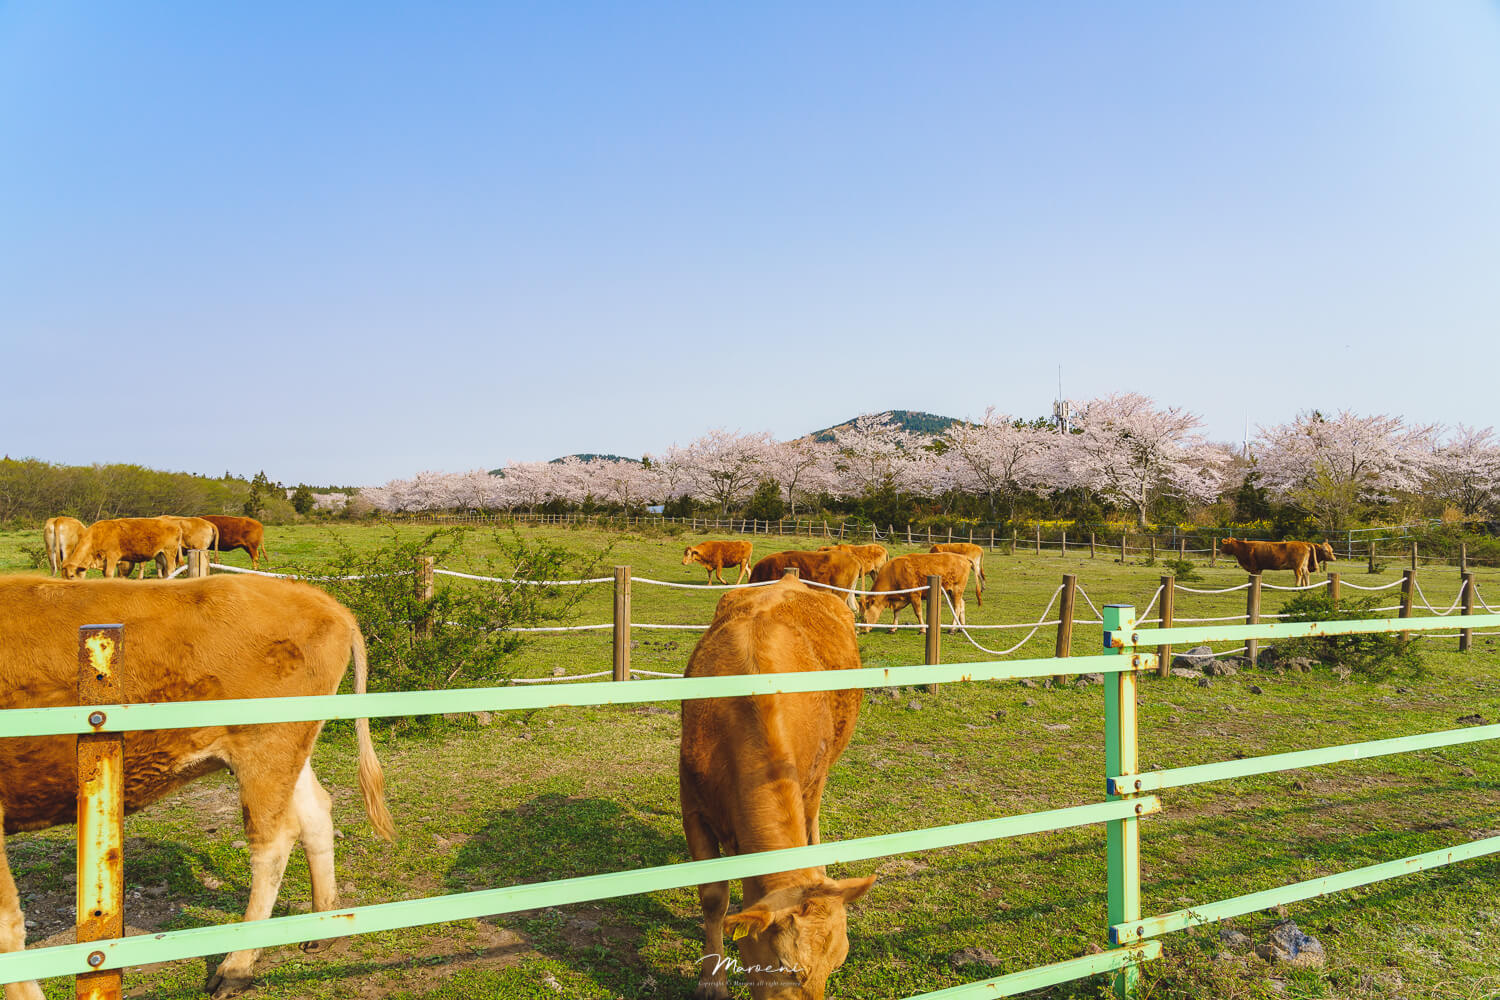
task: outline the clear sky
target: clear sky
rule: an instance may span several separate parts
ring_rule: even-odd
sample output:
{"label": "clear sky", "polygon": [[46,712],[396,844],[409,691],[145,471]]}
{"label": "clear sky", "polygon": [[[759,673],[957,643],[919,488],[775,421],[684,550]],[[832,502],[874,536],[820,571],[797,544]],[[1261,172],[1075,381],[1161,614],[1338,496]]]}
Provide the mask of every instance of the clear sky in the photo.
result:
{"label": "clear sky", "polygon": [[349,484],[580,452],[643,454],[718,426],[790,437],[864,412],[903,407],[978,418],[988,404],[1024,417],[1049,413],[1060,366],[1070,398],[1134,389],[1199,412],[1218,440],[1316,408],[1398,413],[1422,421],[1500,424],[1500,15],[1495,2],[1020,3],[104,4],[0,2],[0,350],[9,375],[0,396],[0,452],[67,463],[134,461],[162,468]]}

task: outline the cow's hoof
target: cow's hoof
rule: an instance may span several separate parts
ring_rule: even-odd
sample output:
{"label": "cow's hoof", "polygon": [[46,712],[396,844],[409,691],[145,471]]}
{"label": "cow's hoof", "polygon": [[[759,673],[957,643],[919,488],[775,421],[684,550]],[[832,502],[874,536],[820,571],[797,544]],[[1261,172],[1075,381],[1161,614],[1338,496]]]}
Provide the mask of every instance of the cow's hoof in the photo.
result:
{"label": "cow's hoof", "polygon": [[313,954],[328,950],[334,943],[338,939],[323,939],[304,942],[300,945],[301,950],[306,954]]}
{"label": "cow's hoof", "polygon": [[215,1000],[221,1000],[241,994],[252,985],[253,981],[250,977],[228,977],[215,973],[208,981],[206,989]]}

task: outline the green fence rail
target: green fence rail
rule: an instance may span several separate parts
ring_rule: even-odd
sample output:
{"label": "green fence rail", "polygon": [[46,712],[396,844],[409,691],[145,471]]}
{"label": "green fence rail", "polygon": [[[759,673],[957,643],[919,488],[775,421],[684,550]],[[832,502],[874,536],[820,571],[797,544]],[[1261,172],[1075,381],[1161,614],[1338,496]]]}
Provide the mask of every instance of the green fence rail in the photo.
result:
{"label": "green fence rail", "polygon": [[1498,615],[1138,630],[1133,606],[1112,604],[1105,609],[1103,655],[762,675],[598,683],[537,689],[513,687],[203,702],[0,710],[0,738],[99,733],[210,726],[631,703],[1052,676],[1083,671],[1105,674],[1105,802],[802,847],[368,906],[0,954],[0,983],[87,973],[144,964],[589,901],[814,866],[868,859],[1105,823],[1108,878],[1108,919],[1111,950],[924,994],[920,1000],[974,1000],[1011,995],[1101,973],[1112,973],[1117,995],[1133,993],[1141,964],[1161,955],[1159,936],[1173,930],[1499,851],[1497,837],[1166,914],[1141,916],[1139,821],[1163,809],[1153,790],[1500,737],[1499,725],[1308,750],[1142,774],[1137,763],[1137,673],[1156,669],[1156,655],[1137,651],[1161,644],[1500,626]]}

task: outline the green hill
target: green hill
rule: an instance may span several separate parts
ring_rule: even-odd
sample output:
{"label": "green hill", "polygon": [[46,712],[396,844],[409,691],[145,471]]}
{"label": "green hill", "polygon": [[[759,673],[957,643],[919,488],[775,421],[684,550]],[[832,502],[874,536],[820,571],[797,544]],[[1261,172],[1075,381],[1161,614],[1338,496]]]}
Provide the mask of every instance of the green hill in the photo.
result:
{"label": "green hill", "polygon": [[[955,418],[919,411],[893,410],[883,413],[890,423],[907,432],[924,436],[937,435],[960,420]],[[856,419],[852,418],[842,423],[813,432],[810,436],[819,441],[833,441],[833,432],[853,426]]]}

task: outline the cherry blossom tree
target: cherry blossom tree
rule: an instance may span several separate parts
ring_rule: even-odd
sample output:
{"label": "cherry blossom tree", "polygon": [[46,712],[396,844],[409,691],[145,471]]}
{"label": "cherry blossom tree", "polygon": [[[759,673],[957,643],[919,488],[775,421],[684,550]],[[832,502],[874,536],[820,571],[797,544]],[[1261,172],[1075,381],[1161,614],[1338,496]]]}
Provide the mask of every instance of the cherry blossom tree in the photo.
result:
{"label": "cherry blossom tree", "polygon": [[948,448],[943,454],[944,464],[950,469],[952,486],[986,498],[992,518],[998,517],[999,503],[1006,503],[1009,519],[1015,521],[1016,501],[1023,492],[1040,485],[1048,450],[1057,444],[1058,434],[1027,425],[1006,415],[999,414],[991,407],[986,409],[982,423],[959,422],[949,427],[941,437]]}
{"label": "cherry blossom tree", "polygon": [[1430,461],[1428,492],[1468,515],[1480,513],[1500,503],[1500,444],[1496,443],[1493,428],[1476,429],[1460,424],[1445,443],[1437,448]]}
{"label": "cherry blossom tree", "polygon": [[804,437],[789,441],[775,443],[768,450],[764,460],[764,472],[780,486],[781,495],[792,515],[796,516],[798,499],[832,490],[838,480],[834,466],[835,452],[831,444]]}
{"label": "cherry blossom tree", "polygon": [[588,464],[593,482],[591,489],[596,499],[608,504],[618,506],[627,511],[663,499],[664,484],[658,470],[641,462],[625,460],[595,459]]}
{"label": "cherry blossom tree", "polygon": [[1350,523],[1360,502],[1389,500],[1397,492],[1419,490],[1433,461],[1436,425],[1405,425],[1401,418],[1385,415],[1361,416],[1346,410],[1330,418],[1317,411],[1305,412],[1289,423],[1259,429],[1253,452],[1261,482],[1274,494],[1312,515],[1326,531],[1340,530]]}
{"label": "cherry blossom tree", "polygon": [[672,445],[661,458],[661,465],[676,470],[666,476],[687,486],[683,491],[705,501],[718,504],[721,514],[728,514],[731,505],[747,498],[765,475],[765,461],[773,443],[769,434],[764,432],[749,434],[716,429],[683,447]]}
{"label": "cherry blossom tree", "polygon": [[1108,501],[1134,511],[1139,525],[1145,528],[1150,507],[1160,497],[1176,497],[1206,503],[1216,498],[1222,485],[1221,469],[1227,457],[1196,432],[1202,424],[1198,416],[1176,407],[1159,408],[1152,399],[1136,392],[1106,396],[1084,403],[1075,420],[1078,433],[1057,435],[1038,476],[1055,490],[1081,487],[1092,491]]}
{"label": "cherry blossom tree", "polygon": [[884,490],[900,492],[920,489],[927,481],[932,468],[930,453],[923,453],[920,438],[893,425],[888,414],[862,414],[849,426],[834,430],[836,489],[844,498],[855,499],[872,496]]}

